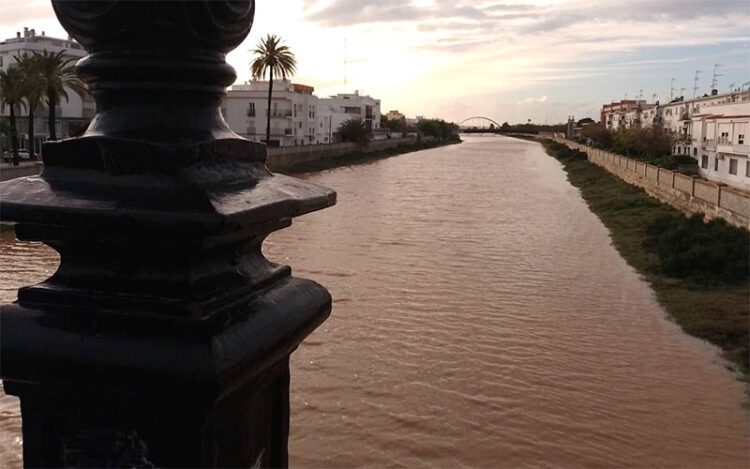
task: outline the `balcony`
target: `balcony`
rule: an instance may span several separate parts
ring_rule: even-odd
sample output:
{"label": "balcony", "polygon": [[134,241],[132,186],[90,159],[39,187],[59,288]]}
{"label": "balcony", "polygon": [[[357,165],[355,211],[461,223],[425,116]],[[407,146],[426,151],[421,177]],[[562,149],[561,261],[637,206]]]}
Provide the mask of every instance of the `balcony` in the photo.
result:
{"label": "balcony", "polygon": [[293,114],[292,110],[276,110],[271,112],[271,117],[284,118],[290,118],[294,115]]}
{"label": "balcony", "polygon": [[702,147],[707,150],[713,151],[716,150],[716,141],[713,139],[709,139],[702,142]]}
{"label": "balcony", "polygon": [[720,138],[717,144],[716,151],[723,153],[727,153],[739,155],[750,155],[750,145],[746,144],[737,144],[733,142],[727,138]]}

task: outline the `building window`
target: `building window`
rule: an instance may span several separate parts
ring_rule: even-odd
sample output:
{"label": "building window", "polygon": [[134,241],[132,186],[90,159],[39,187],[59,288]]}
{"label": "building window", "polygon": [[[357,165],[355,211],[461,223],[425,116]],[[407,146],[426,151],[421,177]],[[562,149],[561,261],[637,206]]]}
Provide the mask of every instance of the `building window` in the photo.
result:
{"label": "building window", "polygon": [[702,155],[701,167],[704,169],[707,169],[708,167],[708,155]]}
{"label": "building window", "polygon": [[694,147],[693,150],[693,156],[697,156],[697,148]]}
{"label": "building window", "polygon": [[[744,138],[745,138],[744,134],[739,134],[738,137],[738,144],[740,145],[744,144]],[[1,61],[0,63],[0,67],[2,65]]]}
{"label": "building window", "polygon": [[738,160],[734,158],[730,158],[729,172],[730,174],[735,175],[737,174],[738,166]]}
{"label": "building window", "polygon": [[746,177],[749,177],[750,179],[750,160],[746,162]]}
{"label": "building window", "polygon": [[256,113],[255,107],[255,103],[254,102],[250,102],[248,106],[247,112],[247,116],[250,117],[255,117]]}
{"label": "building window", "polygon": [[719,163],[719,159],[715,157],[714,160],[714,171],[718,172]]}
{"label": "building window", "polygon": [[3,58],[4,57],[0,56],[0,67],[3,67]]}

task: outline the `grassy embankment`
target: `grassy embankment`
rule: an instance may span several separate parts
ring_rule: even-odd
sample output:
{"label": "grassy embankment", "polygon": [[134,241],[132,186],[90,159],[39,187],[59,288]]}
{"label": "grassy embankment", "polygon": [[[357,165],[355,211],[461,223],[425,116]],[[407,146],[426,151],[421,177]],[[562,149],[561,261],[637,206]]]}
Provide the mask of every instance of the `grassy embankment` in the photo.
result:
{"label": "grassy embankment", "polygon": [[615,246],[626,261],[640,273],[652,286],[661,305],[687,333],[699,337],[719,346],[741,374],[743,379],[748,382],[749,341],[748,304],[750,289],[750,234],[747,230],[730,226],[721,219],[705,223],[700,215],[687,217],[677,210],[647,195],[643,189],[629,184],[588,161],[585,154],[548,140],[543,143],[547,152],[562,162],[571,183],[578,188],[591,209],[609,229]]}
{"label": "grassy embankment", "polygon": [[345,166],[367,163],[406,153],[438,147],[458,143],[462,143],[460,139],[444,141],[435,141],[427,143],[422,141],[411,144],[403,144],[393,148],[369,152],[362,151],[358,151],[319,161],[298,164],[284,172],[292,174],[296,173],[320,171]]}

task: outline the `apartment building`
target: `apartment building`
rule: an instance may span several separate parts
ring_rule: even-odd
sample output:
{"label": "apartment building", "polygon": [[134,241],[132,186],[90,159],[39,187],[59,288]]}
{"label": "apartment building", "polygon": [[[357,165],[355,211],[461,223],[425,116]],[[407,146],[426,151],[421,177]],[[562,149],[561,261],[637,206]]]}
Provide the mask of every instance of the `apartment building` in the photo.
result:
{"label": "apartment building", "polygon": [[327,126],[332,137],[342,123],[351,119],[358,119],[364,121],[368,128],[375,132],[380,128],[381,108],[379,100],[366,95],[360,95],[359,90],[349,94],[339,94],[321,99],[319,105],[320,105],[319,112],[324,121],[327,119]]}
{"label": "apartment building", "polygon": [[600,122],[609,130],[623,129],[633,125],[640,119],[640,114],[642,107],[647,105],[645,100],[622,100],[618,102],[613,102],[603,105],[600,117]]}
{"label": "apartment building", "polygon": [[[44,30],[38,35],[34,29],[24,28],[24,32],[17,32],[15,37],[0,42],[0,70],[6,70],[15,66],[17,62],[16,58],[21,57],[25,54],[30,55],[34,52],[41,53],[45,51],[52,53],[63,52],[66,59],[72,59],[72,63],[86,56],[87,52],[78,43],[71,39],[62,39],[46,36]],[[62,99],[60,104],[56,109],[56,133],[59,138],[65,138],[71,135],[71,131],[80,131],[81,127],[86,125],[95,114],[95,102],[90,95],[81,96],[68,89],[68,99]],[[35,141],[33,146],[36,153],[41,152],[41,144],[49,138],[47,119],[49,109],[45,106],[35,111],[34,126]],[[30,149],[32,145],[29,141],[28,128],[28,116],[25,108],[21,107],[17,111],[17,128],[19,132],[19,148],[24,149]],[[9,108],[5,105],[0,111],[0,118],[6,119],[9,115]]]}
{"label": "apartment building", "polygon": [[728,102],[712,104],[702,104],[699,112],[692,115],[688,125],[688,134],[690,138],[690,154],[698,160],[700,168],[700,174],[705,178],[750,190],[750,121],[750,99],[743,101]]}
{"label": "apartment building", "polygon": [[314,88],[306,85],[293,83],[288,80],[274,80],[270,110],[268,102],[269,81],[254,81],[248,84],[235,85],[230,88],[222,104],[222,113],[226,121],[235,132],[251,141],[265,141],[266,137],[267,115],[271,114],[271,136],[269,146],[296,146],[329,143],[330,139],[327,129],[323,130],[323,122],[318,116],[318,98],[313,94]]}
{"label": "apartment building", "polygon": [[700,174],[707,179],[750,190],[750,146],[747,138],[750,133],[750,90],[719,94],[715,89],[711,94],[687,100],[682,97],[677,98],[666,104],[650,104],[640,101],[625,101],[603,105],[601,113],[602,123],[611,130],[660,125],[669,130],[676,136],[673,153],[680,155],[690,155],[696,159],[700,168]]}
{"label": "apartment building", "polygon": [[[271,137],[269,146],[300,146],[333,143],[336,139],[336,132],[344,121],[351,119],[362,119],[373,132],[380,128],[380,101],[369,96],[363,96],[356,92],[352,94],[342,94],[322,99],[315,96],[313,87],[294,83],[288,80],[274,81],[270,110],[271,118]],[[229,125],[237,134],[254,141],[265,141],[268,110],[268,81],[254,81],[248,84],[235,85],[230,88],[222,104],[222,114]]]}
{"label": "apartment building", "polygon": [[385,114],[385,116],[388,120],[395,121],[404,121],[406,120],[406,116],[402,113],[397,110],[390,110],[389,112]]}

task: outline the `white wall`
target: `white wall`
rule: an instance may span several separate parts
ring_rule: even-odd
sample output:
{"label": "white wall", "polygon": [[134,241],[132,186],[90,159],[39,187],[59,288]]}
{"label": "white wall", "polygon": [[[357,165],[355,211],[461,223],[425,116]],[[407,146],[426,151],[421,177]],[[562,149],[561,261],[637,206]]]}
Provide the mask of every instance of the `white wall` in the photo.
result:
{"label": "white wall", "polygon": [[691,122],[692,142],[692,148],[699,162],[701,176],[707,179],[750,190],[750,178],[748,165],[750,158],[750,100],[744,101],[739,100],[734,102],[723,102],[719,101],[715,104],[702,106],[700,114],[695,114]]}

